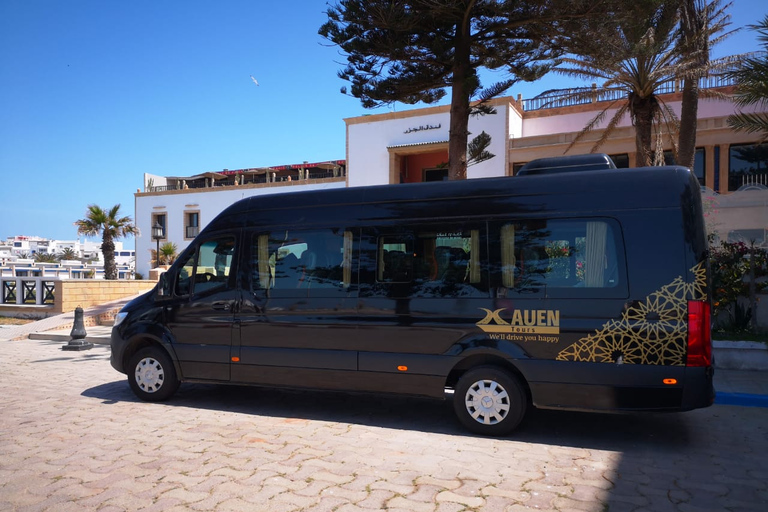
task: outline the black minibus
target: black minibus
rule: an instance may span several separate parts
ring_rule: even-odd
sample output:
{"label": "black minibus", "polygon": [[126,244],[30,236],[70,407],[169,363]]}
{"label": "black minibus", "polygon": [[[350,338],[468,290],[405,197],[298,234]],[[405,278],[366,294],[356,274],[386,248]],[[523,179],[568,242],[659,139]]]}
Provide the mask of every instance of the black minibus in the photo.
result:
{"label": "black minibus", "polygon": [[158,401],[170,399],[182,381],[405,394],[451,400],[462,425],[477,434],[504,435],[519,425],[529,407],[592,411],[681,411],[710,406],[714,400],[707,248],[699,184],[688,169],[675,166],[628,169],[583,166],[566,173],[567,161],[551,174],[541,167],[522,176],[351,188],[250,197],[232,204],[207,225],[150,292],[128,303],[117,316],[111,338],[111,366],[128,376],[130,387],[141,400]]}

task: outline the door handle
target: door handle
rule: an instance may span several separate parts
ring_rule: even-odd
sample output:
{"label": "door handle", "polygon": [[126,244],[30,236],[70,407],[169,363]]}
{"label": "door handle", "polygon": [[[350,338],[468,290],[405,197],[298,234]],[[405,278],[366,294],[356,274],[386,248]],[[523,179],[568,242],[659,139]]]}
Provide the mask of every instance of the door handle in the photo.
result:
{"label": "door handle", "polygon": [[213,310],[222,311],[228,311],[230,310],[232,305],[231,301],[218,301],[220,302],[215,302],[211,305]]}

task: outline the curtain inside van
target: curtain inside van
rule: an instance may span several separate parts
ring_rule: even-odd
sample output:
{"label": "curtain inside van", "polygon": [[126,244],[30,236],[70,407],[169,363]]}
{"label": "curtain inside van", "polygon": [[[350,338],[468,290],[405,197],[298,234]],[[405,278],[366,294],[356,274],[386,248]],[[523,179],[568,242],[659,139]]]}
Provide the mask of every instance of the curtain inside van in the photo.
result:
{"label": "curtain inside van", "polygon": [[515,247],[515,228],[514,224],[504,224],[501,229],[501,245],[502,267],[502,278],[503,286],[507,288],[514,288],[514,270],[516,261],[514,253]]}
{"label": "curtain inside van", "polygon": [[269,235],[259,235],[258,240],[258,261],[259,283],[261,289],[268,289],[270,286],[270,279],[272,276],[272,270],[270,267],[268,247],[269,241]]}
{"label": "curtain inside van", "polygon": [[607,238],[608,225],[604,222],[587,222],[586,228],[585,269],[584,285],[587,287],[605,287],[606,254]]}
{"label": "curtain inside van", "polygon": [[481,274],[479,262],[480,249],[479,234],[479,230],[471,230],[470,253],[469,252],[470,259],[468,268],[469,276],[469,283],[480,283],[481,279]]}
{"label": "curtain inside van", "polygon": [[352,268],[352,257],[353,235],[351,231],[344,231],[343,248],[343,253],[342,268],[343,272],[342,281],[342,285],[344,288],[348,288],[351,282]]}

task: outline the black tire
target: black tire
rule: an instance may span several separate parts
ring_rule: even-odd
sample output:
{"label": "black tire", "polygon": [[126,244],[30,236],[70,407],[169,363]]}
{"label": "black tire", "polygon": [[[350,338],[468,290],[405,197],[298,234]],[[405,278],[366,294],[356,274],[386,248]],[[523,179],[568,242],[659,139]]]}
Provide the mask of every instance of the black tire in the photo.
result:
{"label": "black tire", "polygon": [[133,392],[142,400],[153,402],[164,401],[170,398],[177,390],[180,384],[173,364],[167,353],[159,347],[147,347],[138,351],[130,360],[127,370],[128,381]]}
{"label": "black tire", "polygon": [[476,434],[492,436],[502,436],[510,433],[518,426],[525,416],[528,406],[528,399],[523,387],[515,376],[501,368],[489,366],[481,366],[468,371],[459,380],[454,391],[453,404],[456,415],[465,428]]}

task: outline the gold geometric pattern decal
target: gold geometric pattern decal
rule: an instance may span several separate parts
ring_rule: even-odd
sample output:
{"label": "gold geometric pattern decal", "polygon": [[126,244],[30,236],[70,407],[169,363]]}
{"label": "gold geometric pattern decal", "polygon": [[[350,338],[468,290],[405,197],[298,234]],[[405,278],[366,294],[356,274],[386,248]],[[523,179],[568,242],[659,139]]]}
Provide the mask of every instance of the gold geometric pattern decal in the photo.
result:
{"label": "gold geometric pattern decal", "polygon": [[687,300],[707,300],[706,291],[706,262],[701,262],[690,270],[694,277],[693,282],[687,282],[681,276],[651,294],[642,302],[636,302],[623,313],[620,321],[612,320],[603,325],[602,329],[576,342],[559,353],[556,359],[562,361],[596,362],[663,365],[684,365],[686,358],[687,336]]}

